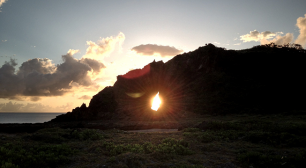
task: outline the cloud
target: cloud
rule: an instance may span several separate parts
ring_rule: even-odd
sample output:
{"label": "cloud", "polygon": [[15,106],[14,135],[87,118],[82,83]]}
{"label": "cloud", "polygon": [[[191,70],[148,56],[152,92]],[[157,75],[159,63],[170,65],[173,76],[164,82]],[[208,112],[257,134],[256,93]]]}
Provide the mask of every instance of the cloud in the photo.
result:
{"label": "cloud", "polygon": [[75,54],[77,50],[69,50],[67,54],[62,56],[63,61],[64,62],[58,65],[54,65],[50,59],[46,58],[43,59],[39,58],[35,58],[27,61],[22,64],[16,72],[15,68],[17,65],[16,61],[12,59],[4,64],[0,69],[0,98],[5,98],[12,99],[19,96],[37,96],[30,99],[33,101],[39,100],[39,96],[59,96],[72,91],[73,86],[86,87],[96,87],[97,84],[92,80],[91,75],[99,72],[104,68],[105,68],[104,64],[97,60],[86,58],[78,59],[74,58],[72,54]]}
{"label": "cloud", "polygon": [[122,45],[125,39],[125,35],[121,32],[116,36],[118,37],[110,37],[104,38],[96,43],[91,41],[87,41],[88,49],[87,47],[86,55],[82,57],[85,57],[83,58],[101,59],[105,56],[109,55],[115,48],[117,43],[120,51],[121,47],[122,49]]}
{"label": "cloud", "polygon": [[0,0],[0,8],[2,5],[3,4],[8,1],[6,0]]}
{"label": "cloud", "polygon": [[278,45],[282,45],[284,44],[291,43],[293,40],[293,35],[292,33],[288,33],[284,36],[280,35],[284,33],[280,32],[276,32],[276,33],[269,31],[260,32],[256,30],[253,31],[251,31],[249,32],[251,33],[240,36],[240,40],[241,40],[244,42],[248,42],[253,41],[258,42],[259,40],[261,44],[267,44],[272,42]]}
{"label": "cloud", "polygon": [[[30,74],[30,73],[37,72],[41,74],[53,74],[57,69],[57,67],[53,64],[51,60],[46,58],[43,59],[39,58],[35,58],[30,60],[29,60],[23,63],[22,64],[17,74],[20,76],[24,77]],[[14,65],[15,66],[18,64]]]}
{"label": "cloud", "polygon": [[7,97],[13,97],[17,95],[22,92],[25,88],[23,82],[20,77],[18,77],[15,73],[15,69],[14,67],[18,64],[14,61],[16,60],[11,59],[9,62],[5,62],[0,69],[0,98]]}
{"label": "cloud", "polygon": [[[284,33],[280,32],[276,32],[276,33],[269,31],[261,32],[261,33],[256,30],[252,31],[249,32],[251,33],[240,36],[240,40],[241,40],[244,42],[256,41],[256,42],[260,41],[261,44],[265,44],[272,43],[272,42],[278,45],[288,44],[289,43],[293,43],[293,40],[294,38],[292,33],[288,33],[283,36],[282,34]],[[299,17],[297,20],[296,26],[299,28],[299,33],[300,33],[296,40],[294,41],[296,44],[300,44],[305,47],[306,47],[306,15],[305,13],[304,17]]]}
{"label": "cloud", "polygon": [[69,49],[67,53],[68,54],[73,55],[80,52],[80,50]]}
{"label": "cloud", "polygon": [[94,59],[88,58],[82,58],[80,61],[80,62],[88,65],[92,68],[93,72],[93,73],[98,74],[99,74],[102,69],[107,67],[102,63]]}
{"label": "cloud", "polygon": [[268,44],[273,42],[274,43],[278,45],[281,45],[291,43],[293,42],[293,35],[292,33],[288,33],[284,36],[278,35],[273,39],[270,40],[264,39],[261,40],[261,44]]}
{"label": "cloud", "polygon": [[77,99],[89,100],[93,97],[86,95],[84,95],[80,97]]}
{"label": "cloud", "polygon": [[219,45],[221,43],[217,42],[212,42]]}
{"label": "cloud", "polygon": [[34,96],[29,98],[31,99],[29,100],[34,101],[38,101],[42,98]]}
{"label": "cloud", "polygon": [[138,54],[149,56],[151,56],[155,54],[159,54],[162,57],[170,56],[174,56],[179,54],[183,52],[183,50],[176,49],[175,47],[165,46],[153,44],[148,44],[144,45],[140,45],[132,48],[131,50],[136,52]]}
{"label": "cloud", "polygon": [[68,103],[67,103],[64,105],[55,107],[53,111],[51,112],[62,111],[64,112],[68,111],[72,111],[70,110],[74,108],[74,107],[72,102]]}
{"label": "cloud", "polygon": [[248,34],[240,36],[240,40],[244,41],[242,42],[258,41],[260,40],[260,36],[259,38],[260,33],[256,30],[252,31],[250,31],[250,34]]}
{"label": "cloud", "polygon": [[[3,4],[8,1],[6,0],[0,0],[0,7],[3,5],[1,4]],[[1,12],[3,12],[1,10],[2,8],[0,8],[0,13]]]}
{"label": "cloud", "polygon": [[233,44],[236,45],[241,45],[241,43],[235,43],[237,44]]}
{"label": "cloud", "polygon": [[261,33],[256,30],[252,31],[251,30],[249,34],[247,34],[240,36],[240,40],[244,41],[242,42],[247,42],[254,41],[258,42],[258,41],[270,39],[276,36],[276,35],[283,34],[282,32],[272,33],[274,32],[267,31],[261,32]]}
{"label": "cloud", "polygon": [[11,101],[7,103],[0,104],[0,111],[5,112],[17,112],[21,110],[21,108],[25,105],[17,103],[12,103]]}
{"label": "cloud", "polygon": [[306,46],[306,15],[305,13],[304,18],[303,17],[299,17],[297,20],[297,24],[296,25],[300,30],[299,29],[300,34],[299,35],[295,41],[295,43],[303,45],[305,48]]}
{"label": "cloud", "polygon": [[25,104],[19,103],[12,103],[11,101],[9,102],[0,104],[0,111],[3,112],[56,112],[60,111],[63,112],[70,111],[73,107],[73,103],[68,103],[65,105],[55,107],[47,106],[49,105],[44,105],[40,103],[29,103]]}

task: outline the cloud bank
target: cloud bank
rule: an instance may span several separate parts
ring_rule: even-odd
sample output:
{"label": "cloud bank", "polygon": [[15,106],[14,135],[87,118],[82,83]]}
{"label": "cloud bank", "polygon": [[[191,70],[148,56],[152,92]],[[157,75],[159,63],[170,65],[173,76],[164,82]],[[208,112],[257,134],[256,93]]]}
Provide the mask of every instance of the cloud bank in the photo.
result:
{"label": "cloud bank", "polygon": [[44,105],[40,103],[29,103],[25,104],[19,103],[12,103],[11,101],[9,102],[0,104],[0,111],[3,112],[47,112],[70,111],[73,107],[73,103],[68,103],[65,105],[55,107],[47,106],[49,105]]}
{"label": "cloud bank", "polygon": [[[71,49],[66,54],[62,56],[63,63],[57,65],[53,64],[51,59],[45,58],[36,58],[23,62],[19,68],[17,68],[17,62],[13,59],[4,63],[0,68],[0,98],[23,100],[25,96],[30,96],[30,101],[38,101],[43,96],[61,96],[72,91],[72,88],[82,88],[83,90],[87,88],[91,89],[95,88],[99,88],[99,86],[95,81],[96,77],[101,77],[101,72],[106,66],[99,60],[114,50],[117,43],[120,48],[125,38],[124,33],[119,33],[118,37],[110,37],[104,38],[97,43],[97,44],[91,41],[87,42],[88,46],[86,54],[80,59],[75,58],[72,56],[80,51]],[[81,97],[83,99],[89,97]]]}
{"label": "cloud bank", "polygon": [[132,48],[131,50],[137,52],[135,53],[147,56],[151,56],[155,54],[159,54],[161,57],[174,56],[179,54],[183,52],[183,50],[180,50],[174,47],[158,45],[154,44],[148,44],[144,45],[140,45]]}
{"label": "cloud bank", "polygon": [[95,84],[91,79],[89,75],[91,73],[98,73],[105,67],[103,63],[89,58],[75,59],[71,53],[66,53],[68,54],[61,56],[64,62],[58,65],[54,65],[50,59],[45,58],[43,59],[39,58],[35,58],[27,61],[22,64],[15,74],[15,68],[18,64],[12,58],[10,62],[6,62],[0,69],[0,98],[9,98],[13,99],[14,97],[23,96],[60,96],[70,91],[72,87],[72,83],[76,83],[80,86],[84,86],[87,87]]}

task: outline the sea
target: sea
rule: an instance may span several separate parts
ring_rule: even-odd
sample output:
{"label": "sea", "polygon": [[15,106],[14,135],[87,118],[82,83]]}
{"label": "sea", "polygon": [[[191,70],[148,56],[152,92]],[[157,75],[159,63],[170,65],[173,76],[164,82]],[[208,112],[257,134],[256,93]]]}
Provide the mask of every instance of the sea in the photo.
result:
{"label": "sea", "polygon": [[6,112],[1,112],[0,115],[0,123],[43,123],[49,121],[59,115],[64,114],[64,113],[27,113]]}

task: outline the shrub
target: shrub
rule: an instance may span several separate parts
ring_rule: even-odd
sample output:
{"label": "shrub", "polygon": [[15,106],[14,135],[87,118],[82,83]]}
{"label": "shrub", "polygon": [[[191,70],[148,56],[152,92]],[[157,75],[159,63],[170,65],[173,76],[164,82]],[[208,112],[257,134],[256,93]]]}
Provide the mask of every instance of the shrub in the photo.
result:
{"label": "shrub", "polygon": [[156,151],[156,152],[160,153],[169,154],[188,155],[193,153],[192,152],[188,147],[188,143],[186,141],[182,140],[178,140],[171,138],[167,138],[161,141],[163,142],[157,146]]}
{"label": "shrub", "polygon": [[20,167],[10,162],[2,162],[1,164],[1,168],[18,168]]}
{"label": "shrub", "polygon": [[63,129],[57,128],[46,128],[48,129],[44,129],[37,131],[38,132],[32,134],[28,136],[25,136],[24,138],[32,140],[37,141],[48,143],[61,143],[67,140],[64,137],[68,135],[68,131]]}
{"label": "shrub", "polygon": [[70,156],[76,152],[76,151],[70,148],[69,146],[65,145],[55,145],[51,144],[45,145],[27,145],[17,144],[13,145],[13,144],[8,143],[1,146],[0,151],[0,160],[3,161],[2,165],[9,167],[9,166],[13,166],[18,167],[18,166],[27,167],[55,167],[58,165],[67,163],[70,161],[69,156]]}
{"label": "shrub", "polygon": [[201,130],[198,128],[186,128],[181,131],[186,132],[197,132]]}
{"label": "shrub", "polygon": [[72,138],[80,140],[99,140],[104,138],[105,137],[96,130],[92,129],[84,129],[82,130],[74,130],[71,134]]}
{"label": "shrub", "polygon": [[107,155],[114,156],[124,153],[128,152],[137,153],[144,153],[149,154],[154,152],[168,154],[188,155],[192,153],[190,149],[188,148],[188,144],[186,141],[182,140],[178,140],[171,138],[167,138],[161,141],[163,143],[156,145],[151,144],[153,143],[147,142],[143,144],[125,144],[115,145],[114,143],[110,142],[103,142],[102,144],[102,148],[104,148]]}
{"label": "shrub", "polygon": [[255,167],[265,168],[282,167],[303,167],[305,159],[306,159],[306,151],[304,151],[300,152],[295,155],[292,155],[285,157],[277,153],[270,153],[266,151],[247,151],[249,152],[245,152],[238,155],[238,159],[243,165],[247,166],[251,165]]}
{"label": "shrub", "polygon": [[184,165],[176,165],[175,168],[206,168],[204,166],[200,165],[186,165],[182,164]]}

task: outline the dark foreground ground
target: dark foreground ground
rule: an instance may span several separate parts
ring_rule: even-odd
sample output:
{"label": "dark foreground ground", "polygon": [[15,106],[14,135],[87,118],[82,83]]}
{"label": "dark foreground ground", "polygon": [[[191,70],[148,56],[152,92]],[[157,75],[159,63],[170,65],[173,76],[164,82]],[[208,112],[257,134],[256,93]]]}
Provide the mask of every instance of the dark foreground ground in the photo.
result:
{"label": "dark foreground ground", "polygon": [[[32,133],[0,133],[0,164],[1,168],[27,167],[74,167],[81,168],[86,167],[117,168],[166,168],[170,167],[185,168],[208,168],[212,167],[221,168],[229,168],[242,167],[251,168],[278,167],[285,168],[304,167],[306,163],[306,115],[236,115],[218,116],[202,115],[170,121],[144,121],[140,122],[134,121],[127,121],[113,124],[112,126],[122,126],[110,129],[66,128],[52,127],[44,128]],[[163,128],[179,126],[189,127],[176,132],[156,132],[144,133],[130,132],[117,128],[129,128],[123,126],[126,124],[131,126],[140,125],[149,125],[164,126]],[[89,124],[84,122],[83,125]]]}

